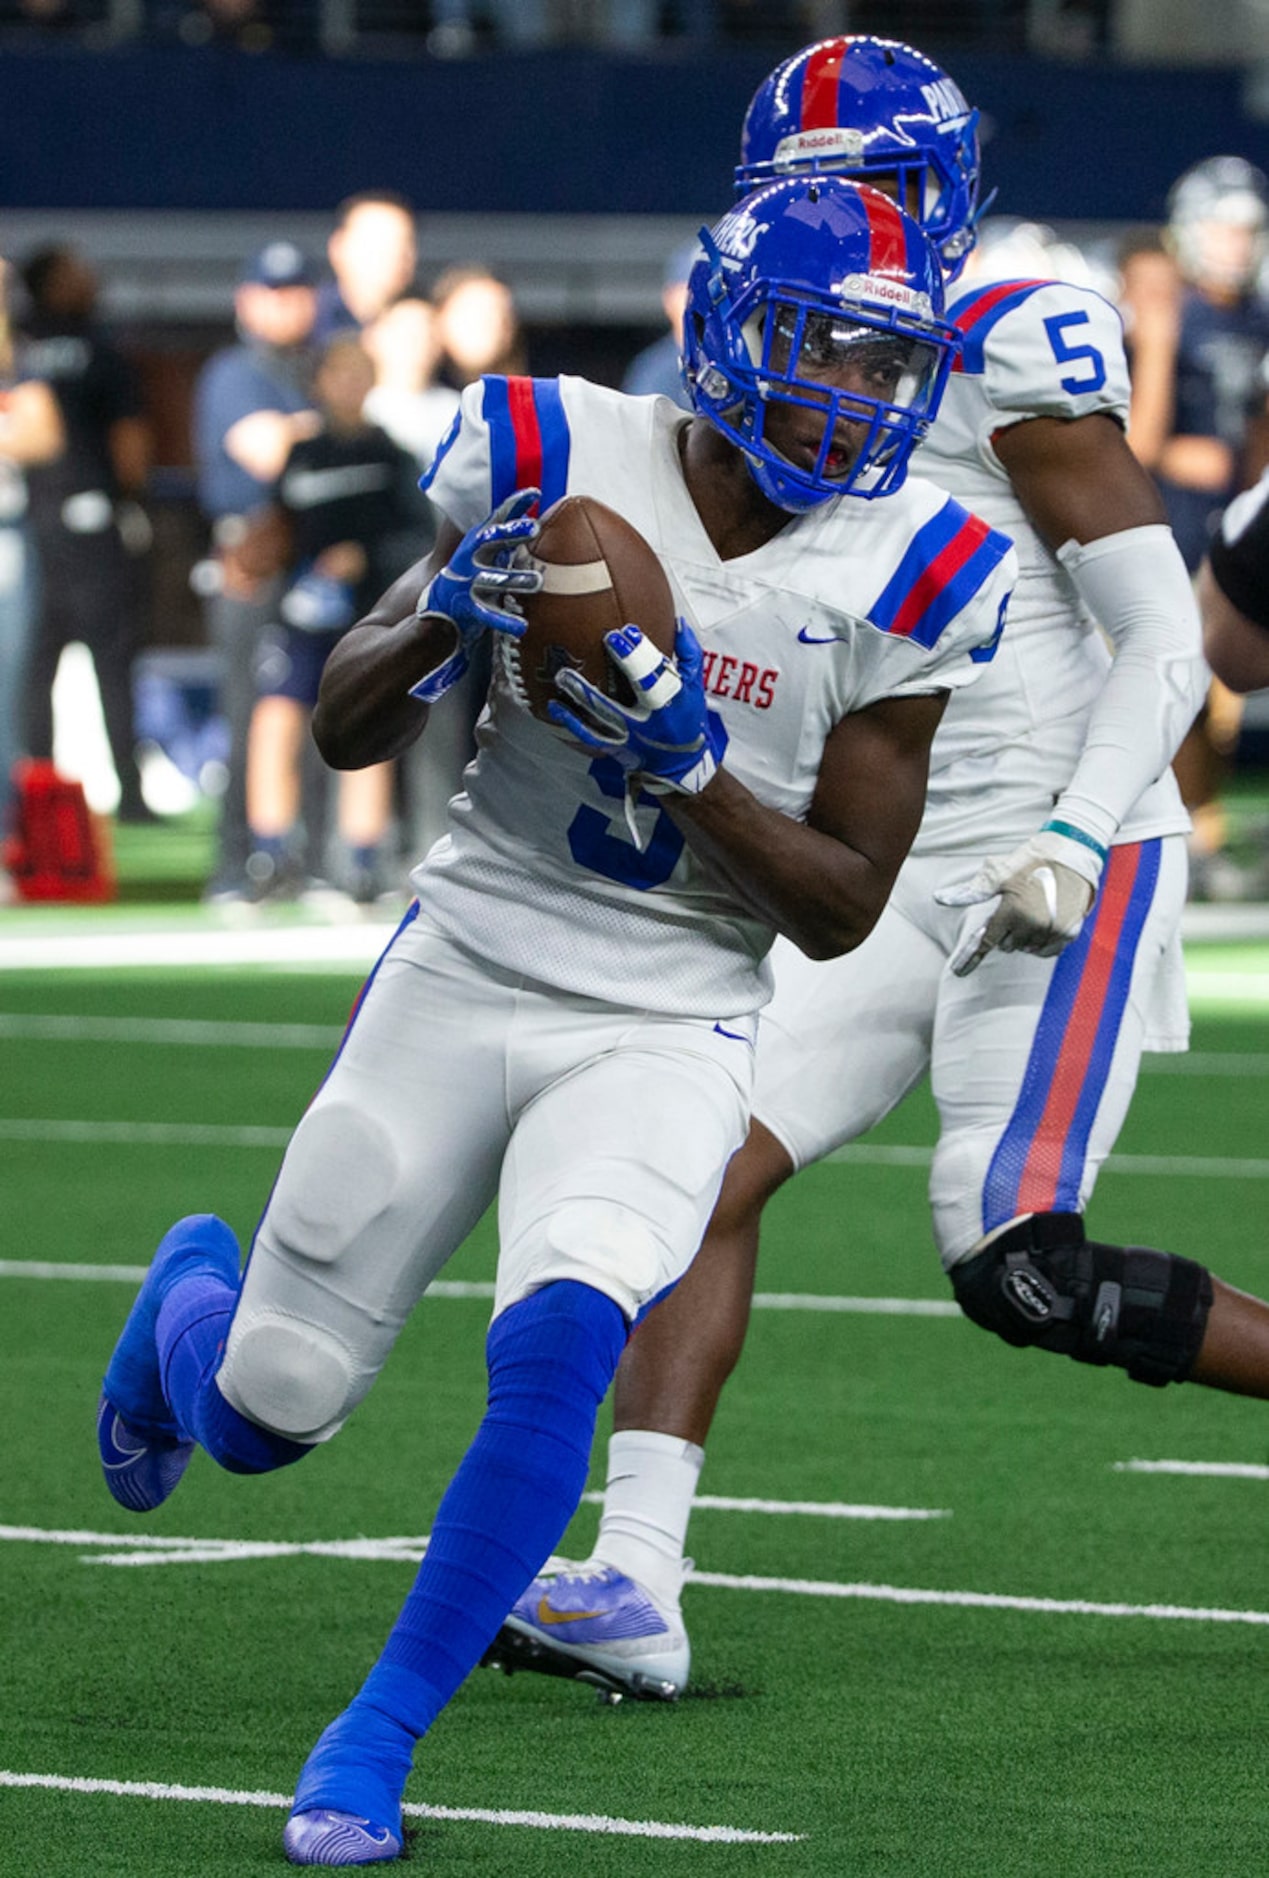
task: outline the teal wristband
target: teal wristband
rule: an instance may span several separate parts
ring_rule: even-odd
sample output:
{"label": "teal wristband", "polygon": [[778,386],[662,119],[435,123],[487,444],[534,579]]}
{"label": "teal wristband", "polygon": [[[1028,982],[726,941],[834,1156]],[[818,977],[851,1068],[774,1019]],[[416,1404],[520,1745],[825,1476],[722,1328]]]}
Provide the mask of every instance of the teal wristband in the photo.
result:
{"label": "teal wristband", "polygon": [[1093,852],[1103,864],[1107,860],[1108,849],[1080,828],[1059,820],[1051,820],[1044,824],[1044,831],[1057,833],[1083,846]]}

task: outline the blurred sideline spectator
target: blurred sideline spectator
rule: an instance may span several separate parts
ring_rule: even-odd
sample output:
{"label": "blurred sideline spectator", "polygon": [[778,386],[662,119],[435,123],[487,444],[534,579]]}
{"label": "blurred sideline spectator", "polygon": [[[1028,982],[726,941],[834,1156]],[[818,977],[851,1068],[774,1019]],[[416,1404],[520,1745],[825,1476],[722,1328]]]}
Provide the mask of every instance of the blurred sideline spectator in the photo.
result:
{"label": "blurred sideline spectator", "polygon": [[[20,708],[33,616],[38,571],[27,527],[28,496],[24,469],[53,459],[64,449],[65,437],[60,408],[50,387],[42,380],[26,377],[16,354],[9,317],[9,267],[0,259],[0,838],[11,832],[13,801],[12,767],[21,751]],[[7,874],[0,866],[0,904],[8,904],[13,892]]]}
{"label": "blurred sideline spectator", "polygon": [[[486,373],[516,375],[528,370],[527,348],[510,288],[481,263],[471,262],[446,269],[432,287],[436,340],[441,344],[450,394]],[[417,740],[402,760],[401,779],[407,846],[420,856],[445,832],[448,800],[461,788],[462,772],[474,753],[474,726],[483,706],[489,678],[488,651],[481,645],[466,676],[430,712],[426,734]]]}
{"label": "blurred sideline spectator", "polygon": [[[301,849],[301,755],[326,658],[344,632],[413,561],[427,552],[434,534],[430,506],[419,490],[415,460],[362,415],[374,378],[374,367],[358,335],[344,332],[329,342],[315,367],[314,392],[323,423],[317,433],[294,444],[279,481],[272,511],[247,539],[265,544],[261,573],[282,564],[287,585],[258,659],[258,697],[250,724],[246,802],[253,847],[246,866],[254,898],[292,896],[308,884]],[[384,762],[337,777],[338,829],[343,851],[337,879],[359,904],[370,904],[396,882],[384,850],[391,820],[392,766]]]}
{"label": "blurred sideline spectator", "polygon": [[144,560],[151,542],[148,522],[140,505],[150,464],[151,436],[132,367],[96,320],[97,275],[72,244],[52,244],[29,255],[21,271],[29,305],[23,336],[25,370],[51,384],[61,408],[66,446],[56,459],[30,468],[28,475],[31,526],[41,573],[26,690],[26,742],[31,757],[51,759],[53,751],[52,687],[64,647],[82,641],[92,656],[112,759],[120,783],[119,820],[152,819],[143,798],[134,737],[132,667],[140,643]]}
{"label": "blurred sideline spectator", "polygon": [[630,363],[620,388],[631,395],[665,395],[686,411],[692,408],[683,380],[680,363],[684,312],[686,306],[688,277],[699,249],[697,241],[693,240],[677,247],[669,257],[663,277],[661,301],[669,329],[667,333],[638,353]]}
{"label": "blurred sideline spectator", "polygon": [[437,336],[442,350],[445,376],[459,390],[486,373],[515,375],[524,373],[527,369],[527,347],[510,286],[482,265],[474,262],[451,266],[438,277],[432,290]]}
{"label": "blurred sideline spectator", "polygon": [[200,568],[207,636],[220,661],[220,706],[230,732],[227,784],[222,798],[216,861],[207,891],[211,900],[245,898],[249,887],[246,866],[250,845],[246,812],[246,758],[248,729],[256,695],[256,656],[263,630],[272,620],[281,590],[279,575],[251,573],[240,554],[253,518],[267,505],[294,443],[315,433],[321,422],[311,403],[311,337],[318,304],[312,271],[303,253],[289,241],[269,243],[245,265],[234,299],[238,343],[213,355],[197,378],[194,400],[194,442],[200,506],[211,524],[213,559]]}
{"label": "blurred sideline spectator", "polygon": [[319,287],[313,340],[322,345],[338,330],[359,329],[376,319],[394,301],[413,291],[418,256],[414,212],[407,199],[391,191],[364,191],[346,198],[337,206],[335,226],[328,240],[327,253],[333,277]]}
{"label": "blurred sideline spectator", "polygon": [[[1155,473],[1174,532],[1191,573],[1197,573],[1223,509],[1245,482],[1248,424],[1264,400],[1263,366],[1269,346],[1269,311],[1256,292],[1269,228],[1266,178],[1243,158],[1218,156],[1205,160],[1181,175],[1170,193],[1166,236],[1182,277],[1177,336],[1173,424],[1159,451]],[[1238,698],[1216,680],[1204,708],[1173,763],[1194,827],[1191,839],[1191,892],[1194,898],[1241,898],[1246,884],[1227,850],[1227,818],[1222,799],[1243,715]]]}
{"label": "blurred sideline spectator", "polygon": [[362,341],[375,369],[375,382],[366,401],[366,415],[414,458],[421,472],[430,465],[458,407],[458,392],[437,380],[442,353],[432,304],[414,296],[397,300],[362,330]]}
{"label": "blurred sideline spectator", "polygon": [[1179,268],[1159,229],[1149,228],[1133,232],[1120,243],[1117,253],[1118,283],[1115,298],[1124,321],[1126,350],[1131,379],[1128,441],[1140,463],[1153,474],[1157,469],[1163,447],[1174,428],[1177,348],[1179,342],[1182,283]]}

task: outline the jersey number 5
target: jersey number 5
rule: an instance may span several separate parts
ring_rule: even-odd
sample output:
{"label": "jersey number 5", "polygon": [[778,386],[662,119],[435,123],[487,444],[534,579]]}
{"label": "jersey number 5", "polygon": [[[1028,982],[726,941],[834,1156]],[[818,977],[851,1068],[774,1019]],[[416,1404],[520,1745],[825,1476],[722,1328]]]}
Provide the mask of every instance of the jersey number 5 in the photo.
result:
{"label": "jersey number 5", "polygon": [[1061,364],[1088,363],[1087,375],[1073,375],[1059,379],[1060,387],[1069,394],[1092,393],[1100,390],[1106,383],[1106,369],[1102,354],[1092,345],[1069,344],[1064,329],[1089,324],[1089,314],[1084,311],[1076,310],[1046,318],[1043,323],[1055,358]]}

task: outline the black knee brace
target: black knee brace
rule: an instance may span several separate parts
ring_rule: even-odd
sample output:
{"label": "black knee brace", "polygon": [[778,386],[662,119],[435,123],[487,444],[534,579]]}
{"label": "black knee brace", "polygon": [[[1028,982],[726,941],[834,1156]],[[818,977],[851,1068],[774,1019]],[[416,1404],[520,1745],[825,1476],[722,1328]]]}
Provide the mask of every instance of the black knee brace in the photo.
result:
{"label": "black knee brace", "polygon": [[1078,1214],[1035,1214],[1007,1230],[976,1255],[952,1268],[948,1276],[965,1315],[1017,1347],[1036,1346],[1091,1364],[1122,1366],[1133,1380],[1156,1386],[1186,1379],[1200,1347],[1212,1301],[1212,1281],[1206,1269],[1189,1259],[1145,1248],[1109,1246],[1087,1240]]}

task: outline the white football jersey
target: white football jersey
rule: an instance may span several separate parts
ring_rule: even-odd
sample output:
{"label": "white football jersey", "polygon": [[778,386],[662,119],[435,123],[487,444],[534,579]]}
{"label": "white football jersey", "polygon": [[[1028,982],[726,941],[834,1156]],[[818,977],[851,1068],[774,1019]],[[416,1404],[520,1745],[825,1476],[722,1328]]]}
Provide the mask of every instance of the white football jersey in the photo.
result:
{"label": "white football jersey", "polygon": [[[993,448],[993,436],[1013,424],[1040,415],[1071,419],[1102,411],[1127,424],[1129,381],[1119,313],[1094,290],[1076,285],[1033,280],[997,282],[964,292],[947,310],[963,337],[963,350],[934,426],[914,459],[915,467],[1015,541],[1020,565],[1006,632],[996,658],[972,693],[952,697],[934,742],[926,812],[913,853],[955,851],[1004,852],[1042,826],[1075,769],[1085,741],[1088,717],[1112,661],[1107,639],[1083,607],[1071,578],[1032,527]],[[1115,838],[1125,843],[1185,830],[1189,823],[1170,769],[1143,794]]]}
{"label": "white football jersey", "polygon": [[[690,419],[665,398],[633,398],[578,380],[485,379],[470,386],[428,483],[429,496],[460,530],[478,524],[517,487],[539,486],[544,509],[564,494],[585,493],[609,505],[638,529],[662,560],[678,606],[702,642],[707,693],[727,738],[724,765],[764,803],[798,819],[809,811],[826,738],[844,715],[885,698],[962,687],[984,669],[995,647],[1016,568],[1012,545],[936,487],[913,478],[894,496],[870,502],[847,497],[791,521],[773,540],[740,559],[720,560],[704,529],[682,476],[677,433]],[[477,732],[478,754],[451,809],[449,830],[413,876],[424,912],[442,931],[496,964],[580,994],[673,1014],[724,1017],[757,1009],[769,995],[764,961],[774,933],[708,875],[657,798],[642,793],[627,818],[623,777],[612,757],[593,758],[522,707],[496,657],[488,705]]]}

